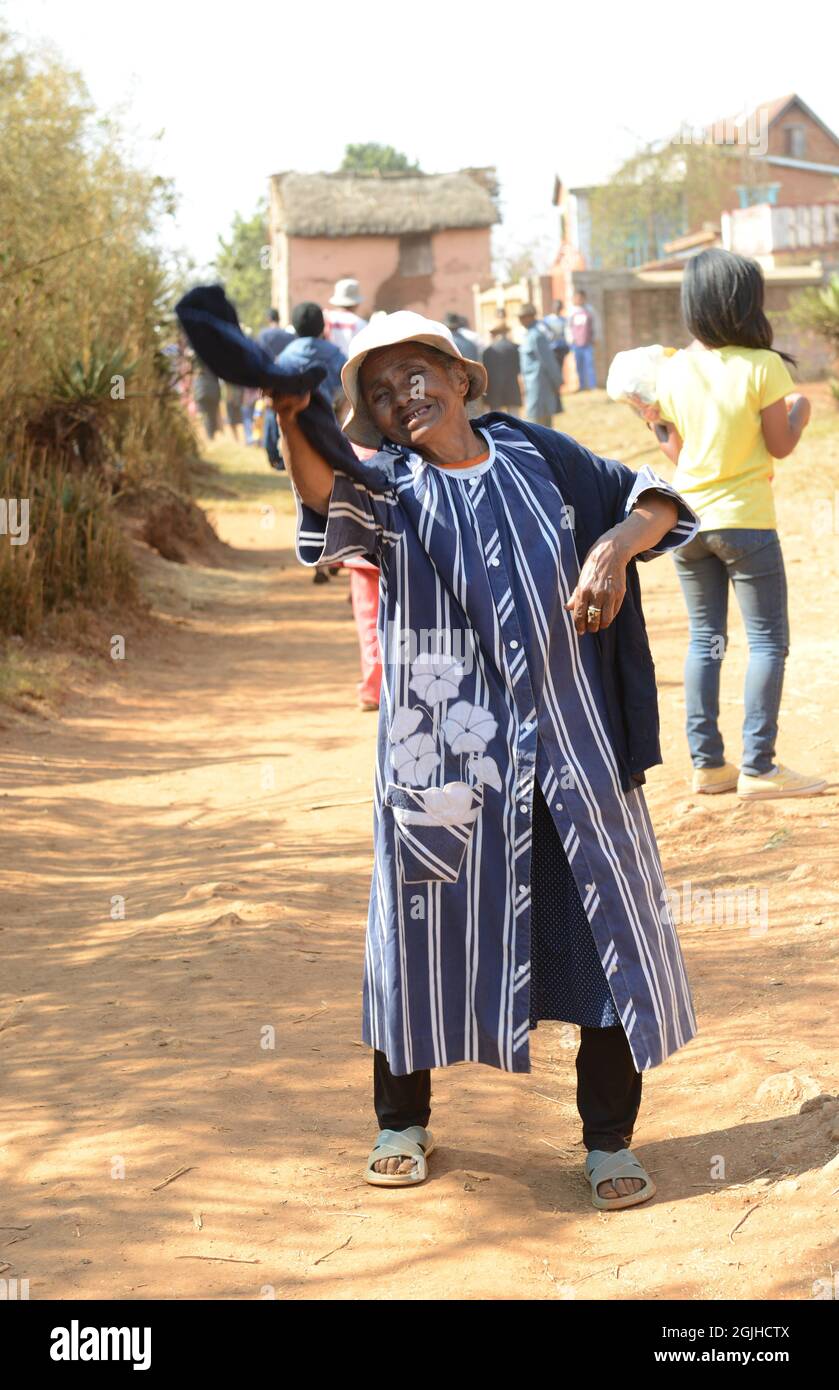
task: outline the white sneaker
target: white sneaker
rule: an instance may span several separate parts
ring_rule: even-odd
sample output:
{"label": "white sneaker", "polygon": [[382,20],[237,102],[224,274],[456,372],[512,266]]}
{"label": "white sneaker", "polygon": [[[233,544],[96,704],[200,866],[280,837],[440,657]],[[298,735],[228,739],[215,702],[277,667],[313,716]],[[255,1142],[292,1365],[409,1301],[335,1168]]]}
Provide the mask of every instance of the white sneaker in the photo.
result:
{"label": "white sneaker", "polygon": [[811,775],[798,773],[778,763],[769,773],[760,775],[751,775],[740,772],[737,785],[738,796],[748,799],[762,799],[814,795],[823,791],[827,784],[826,779]]}
{"label": "white sneaker", "polygon": [[738,768],[731,764],[725,763],[719,767],[694,769],[693,776],[693,793],[698,794],[717,794],[735,790],[738,784]]}

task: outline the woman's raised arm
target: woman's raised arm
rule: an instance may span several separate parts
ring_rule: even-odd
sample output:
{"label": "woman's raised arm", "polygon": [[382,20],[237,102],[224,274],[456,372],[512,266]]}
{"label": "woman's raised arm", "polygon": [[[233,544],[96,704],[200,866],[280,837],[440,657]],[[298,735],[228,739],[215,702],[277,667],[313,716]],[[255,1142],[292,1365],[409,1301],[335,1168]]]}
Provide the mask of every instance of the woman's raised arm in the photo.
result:
{"label": "woman's raised arm", "polygon": [[278,396],[272,397],[272,405],[277,414],[281,435],[281,448],[284,461],[293,485],[303,504],[322,515],[327,515],[333,486],[334,474],[333,469],[312,446],[305,437],[297,417],[310,402],[310,393],[304,395]]}

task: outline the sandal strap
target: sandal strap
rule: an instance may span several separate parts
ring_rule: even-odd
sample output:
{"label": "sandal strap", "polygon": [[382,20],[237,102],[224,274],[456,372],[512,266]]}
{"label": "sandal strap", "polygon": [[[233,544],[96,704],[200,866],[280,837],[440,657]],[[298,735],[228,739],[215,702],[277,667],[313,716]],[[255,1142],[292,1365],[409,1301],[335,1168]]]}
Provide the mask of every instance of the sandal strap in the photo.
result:
{"label": "sandal strap", "polygon": [[[602,1182],[617,1178],[642,1178],[645,1183],[649,1183],[649,1176],[636,1156],[629,1149],[625,1148],[613,1153],[595,1150],[590,1153],[586,1162],[586,1174],[596,1188]],[[589,1168],[589,1159],[596,1154],[603,1154],[601,1158]]]}
{"label": "sandal strap", "polygon": [[413,1126],[404,1131],[381,1130],[373,1149],[376,1156],[375,1161],[384,1156],[402,1157],[411,1157],[422,1160],[425,1156],[425,1149],[418,1141],[409,1137],[413,1134],[421,1134],[426,1137],[426,1131],[420,1126]]}

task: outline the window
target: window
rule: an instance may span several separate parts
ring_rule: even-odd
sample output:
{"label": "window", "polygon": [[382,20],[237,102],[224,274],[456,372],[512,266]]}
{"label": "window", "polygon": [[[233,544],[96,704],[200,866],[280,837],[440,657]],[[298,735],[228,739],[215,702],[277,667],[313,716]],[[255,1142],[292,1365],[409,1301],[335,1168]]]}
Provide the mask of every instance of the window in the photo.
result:
{"label": "window", "polygon": [[431,234],[426,233],[416,233],[399,236],[399,274],[405,277],[424,276],[432,274],[434,269]]}
{"label": "window", "polygon": [[761,185],[740,185],[737,189],[740,207],[743,208],[764,203],[776,204],[780,183]]}
{"label": "window", "polygon": [[806,156],[806,128],[801,125],[789,125],[784,127],[784,143],[786,156],[803,160]]}

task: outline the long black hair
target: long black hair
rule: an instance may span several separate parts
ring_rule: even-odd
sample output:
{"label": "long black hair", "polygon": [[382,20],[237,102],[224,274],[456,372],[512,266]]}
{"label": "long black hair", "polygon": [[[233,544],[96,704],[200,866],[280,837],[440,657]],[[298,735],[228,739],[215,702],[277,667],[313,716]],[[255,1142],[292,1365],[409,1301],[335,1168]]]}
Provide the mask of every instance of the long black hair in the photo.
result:
{"label": "long black hair", "polygon": [[764,311],[764,279],[761,269],[755,261],[719,248],[709,248],[688,259],[684,272],[681,293],[682,313],[691,334],[708,348],[733,346],[774,350],[786,362],[796,366],[794,357],[773,347],[773,329]]}

